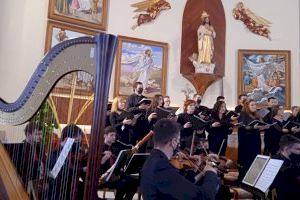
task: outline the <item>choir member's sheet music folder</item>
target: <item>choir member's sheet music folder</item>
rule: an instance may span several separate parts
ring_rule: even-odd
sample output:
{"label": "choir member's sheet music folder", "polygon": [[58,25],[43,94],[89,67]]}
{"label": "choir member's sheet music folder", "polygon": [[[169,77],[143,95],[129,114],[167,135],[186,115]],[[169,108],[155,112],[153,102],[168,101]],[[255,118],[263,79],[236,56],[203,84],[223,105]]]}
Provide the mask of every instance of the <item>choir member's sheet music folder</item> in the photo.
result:
{"label": "choir member's sheet music folder", "polygon": [[284,161],[276,159],[271,159],[269,156],[257,155],[251,166],[247,172],[243,180],[242,179],[242,183],[252,187],[259,190],[260,191],[265,195],[268,190],[268,189],[274,180]]}

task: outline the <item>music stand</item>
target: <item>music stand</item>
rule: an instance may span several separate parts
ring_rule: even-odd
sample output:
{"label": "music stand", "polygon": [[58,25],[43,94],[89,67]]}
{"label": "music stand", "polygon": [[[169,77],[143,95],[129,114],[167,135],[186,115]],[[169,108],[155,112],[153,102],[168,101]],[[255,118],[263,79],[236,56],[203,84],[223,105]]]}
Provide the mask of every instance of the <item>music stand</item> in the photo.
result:
{"label": "music stand", "polygon": [[129,175],[132,174],[136,174],[140,173],[141,169],[142,169],[143,165],[147,158],[150,154],[148,153],[137,153],[133,154],[129,161],[126,165],[124,169],[124,172]]}
{"label": "music stand", "polygon": [[128,157],[130,153],[131,152],[127,149],[128,150],[122,150],[120,151],[116,160],[114,164],[112,165],[114,166],[105,179],[105,182],[108,182],[113,174],[121,174],[119,173],[123,170],[122,169],[126,163]]}

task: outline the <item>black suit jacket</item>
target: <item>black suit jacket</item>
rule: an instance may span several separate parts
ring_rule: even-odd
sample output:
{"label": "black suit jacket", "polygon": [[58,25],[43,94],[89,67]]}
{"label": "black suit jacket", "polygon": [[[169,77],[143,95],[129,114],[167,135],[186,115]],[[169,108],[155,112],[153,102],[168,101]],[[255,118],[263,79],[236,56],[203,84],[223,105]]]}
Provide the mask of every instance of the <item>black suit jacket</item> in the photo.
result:
{"label": "black suit jacket", "polygon": [[153,149],[150,155],[144,165],[141,176],[141,184],[140,186],[143,197],[144,200],[150,200],[159,199],[163,200],[182,199],[186,200],[191,199],[196,199],[200,200],[205,199],[214,199],[219,187],[219,180],[216,174],[212,172],[206,172],[202,182],[202,186],[198,186],[189,181],[181,175],[178,172],[169,162],[169,161],[165,154],[159,150]]}

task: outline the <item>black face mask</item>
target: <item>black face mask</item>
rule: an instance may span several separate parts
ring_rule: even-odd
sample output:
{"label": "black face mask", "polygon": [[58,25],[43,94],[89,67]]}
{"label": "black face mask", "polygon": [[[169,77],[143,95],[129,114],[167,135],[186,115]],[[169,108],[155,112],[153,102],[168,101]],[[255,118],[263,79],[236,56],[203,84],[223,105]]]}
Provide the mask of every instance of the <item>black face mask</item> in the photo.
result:
{"label": "black face mask", "polygon": [[300,165],[300,155],[292,153],[289,157],[292,163],[294,163],[298,165]]}
{"label": "black face mask", "polygon": [[139,88],[138,90],[137,88],[137,93],[140,94],[144,93],[143,92],[143,88]]}
{"label": "black face mask", "polygon": [[71,148],[71,152],[74,154],[79,152],[80,148],[80,142],[74,142]]}
{"label": "black face mask", "polygon": [[180,149],[180,142],[176,144],[178,145],[174,148],[173,149],[173,156],[177,154],[178,151],[179,153]]}

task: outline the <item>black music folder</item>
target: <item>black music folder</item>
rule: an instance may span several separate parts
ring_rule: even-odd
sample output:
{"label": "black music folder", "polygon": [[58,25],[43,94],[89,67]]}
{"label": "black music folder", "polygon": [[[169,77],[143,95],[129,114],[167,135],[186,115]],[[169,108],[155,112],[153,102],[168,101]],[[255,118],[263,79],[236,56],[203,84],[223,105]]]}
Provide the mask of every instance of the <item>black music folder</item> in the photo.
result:
{"label": "black music folder", "polygon": [[231,118],[233,116],[234,117],[238,117],[239,115],[239,114],[233,111],[228,111],[225,115],[229,118]]}
{"label": "black music folder", "polygon": [[294,127],[300,128],[298,127],[300,127],[300,123],[290,121],[286,122],[286,123],[283,127],[283,128],[290,129]]}
{"label": "black music folder", "polygon": [[265,197],[267,193],[269,188],[273,182],[281,167],[283,163],[283,160],[276,159],[272,159],[268,156],[261,155],[257,155],[246,174],[242,181],[242,187],[247,190],[254,193],[259,195]]}
{"label": "black music folder", "polygon": [[148,153],[134,153],[131,157],[129,161],[125,166],[124,170],[125,174],[129,174],[127,175],[134,174],[139,174],[142,169],[143,165],[145,162],[147,158],[150,154]]}
{"label": "black music folder", "polygon": [[211,121],[207,121],[201,118],[196,115],[192,115],[194,116],[190,118],[190,122],[192,123],[192,128],[195,130],[200,130],[206,127],[207,126],[209,126]]}
{"label": "black music folder", "polygon": [[133,119],[134,118],[134,114],[131,113],[127,111],[123,110],[120,115],[120,118],[125,119]]}
{"label": "black music folder", "polygon": [[175,115],[176,111],[180,108],[177,107],[176,109],[175,107],[173,108],[169,107],[171,108],[167,108],[157,107],[155,111],[157,115],[157,119],[159,120],[164,118],[168,118]]}
{"label": "black music folder", "polygon": [[278,123],[276,122],[269,124],[263,121],[257,120],[255,120],[251,122],[247,125],[249,126],[253,126],[257,124],[257,125],[262,126],[266,126],[267,125],[272,126]]}
{"label": "black music folder", "polygon": [[151,104],[152,100],[147,98],[144,98],[142,99],[138,102],[136,106],[139,106],[143,104]]}

